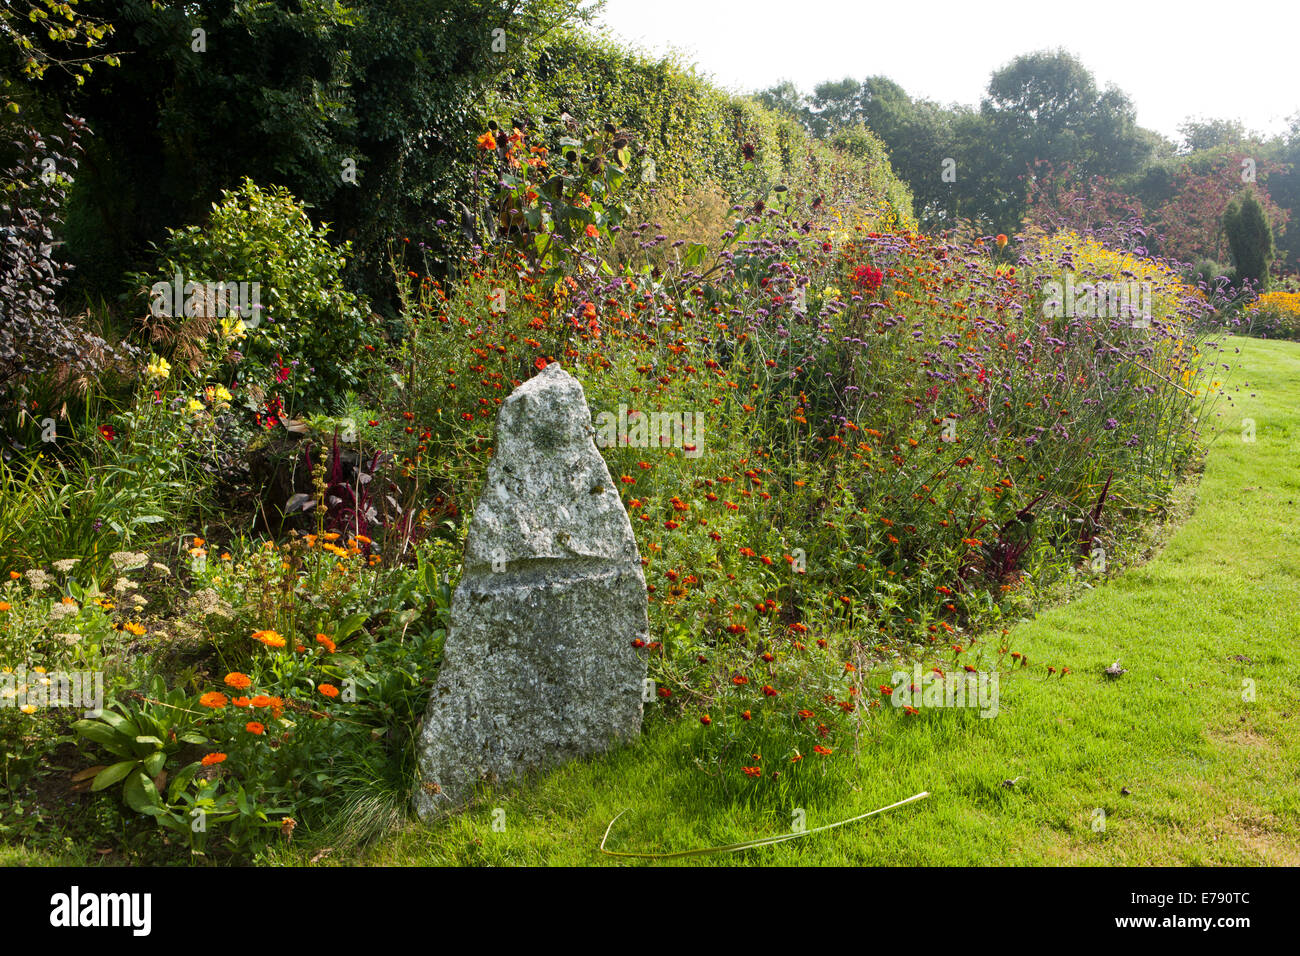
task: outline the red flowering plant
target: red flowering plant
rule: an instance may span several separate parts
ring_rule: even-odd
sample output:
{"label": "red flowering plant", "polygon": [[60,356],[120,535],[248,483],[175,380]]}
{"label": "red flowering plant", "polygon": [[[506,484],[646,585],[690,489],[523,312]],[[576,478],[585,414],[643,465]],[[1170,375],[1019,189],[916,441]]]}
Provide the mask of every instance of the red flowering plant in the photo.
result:
{"label": "red flowering plant", "polygon": [[[651,222],[622,225],[619,249],[600,245],[615,227],[604,220],[546,233],[542,245],[516,242],[508,228],[443,284],[421,276],[407,303],[406,377],[388,415],[403,424],[410,481],[424,482],[425,520],[455,540],[490,457],[495,412],[510,390],[550,362],[560,362],[583,382],[601,449],[632,521],[646,574],[652,638],[644,647],[657,688],[652,709],[691,719],[703,744],[715,740],[737,779],[758,780],[741,751],[828,757],[852,746],[859,723],[881,706],[868,672],[954,642],[966,645],[1013,615],[1039,584],[1078,562],[1079,517],[1093,539],[1116,540],[1147,508],[1158,507],[1184,452],[1197,407],[1163,381],[1197,374],[1198,364],[1173,347],[1199,309],[1192,291],[1167,307],[1150,332],[1045,318],[1043,285],[1069,257],[1017,244],[966,242],[900,232],[869,194],[830,173],[828,181],[760,186],[734,204],[729,224],[715,242],[686,244]],[[1097,509],[1097,498],[1111,470],[1125,510]],[[981,642],[965,661],[973,666],[995,659]]]}
{"label": "red flowering plant", "polygon": [[471,192],[481,213],[474,230],[487,242],[504,241],[523,251],[544,283],[558,281],[564,274],[561,264],[617,231],[629,212],[628,195],[640,184],[645,167],[639,161],[645,150],[639,150],[633,134],[608,123],[599,128],[584,128],[566,114],[553,124],[539,118],[527,122],[528,129],[503,130],[493,121],[477,142],[480,165],[475,171]]}

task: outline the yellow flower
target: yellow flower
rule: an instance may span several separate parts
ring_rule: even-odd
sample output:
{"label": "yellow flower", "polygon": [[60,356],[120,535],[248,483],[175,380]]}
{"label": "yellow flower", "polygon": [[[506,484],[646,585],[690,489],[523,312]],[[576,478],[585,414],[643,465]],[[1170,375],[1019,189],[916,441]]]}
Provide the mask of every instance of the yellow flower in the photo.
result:
{"label": "yellow flower", "polygon": [[242,321],[239,318],[227,317],[222,319],[221,324],[221,335],[223,339],[232,342],[242,338],[246,335],[246,330]]}
{"label": "yellow flower", "polygon": [[19,708],[22,713],[28,715],[34,714],[37,710],[37,706],[30,704],[26,704]]}
{"label": "yellow flower", "polygon": [[166,359],[159,356],[153,356],[147,367],[147,372],[150,377],[160,381],[165,380],[169,377],[171,367],[169,363]]}

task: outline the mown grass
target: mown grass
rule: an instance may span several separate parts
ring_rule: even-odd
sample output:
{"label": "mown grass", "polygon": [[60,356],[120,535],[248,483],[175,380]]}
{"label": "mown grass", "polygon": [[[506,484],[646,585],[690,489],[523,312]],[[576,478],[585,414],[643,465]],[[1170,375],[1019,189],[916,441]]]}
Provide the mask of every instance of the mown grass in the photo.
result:
{"label": "mown grass", "polygon": [[[1300,344],[1239,339],[1240,361],[1216,420],[1201,482],[1184,489],[1197,507],[1154,559],[1014,629],[1010,641],[1032,664],[1001,676],[999,716],[983,720],[973,711],[926,711],[914,719],[886,707],[865,723],[860,751],[786,769],[779,780],[719,777],[693,760],[701,726],[652,722],[638,744],[487,797],[479,807],[432,826],[409,825],[360,850],[313,840],[275,851],[270,860],[286,864],[481,865],[614,863],[596,850],[609,821],[623,812],[608,841],[611,849],[667,852],[725,844],[789,831],[798,808],[810,829],[929,791],[929,798],[860,823],[771,847],[673,862],[740,865],[1300,864],[1300,674],[1296,635],[1300,629],[1300,471],[1294,462],[1300,434]],[[1102,671],[1117,659],[1128,672],[1112,681]],[[1256,441],[1243,441],[1242,418],[1255,421]],[[1254,681],[1255,700],[1243,700],[1246,680]],[[1066,677],[1048,674],[1047,665],[1071,669]]]}

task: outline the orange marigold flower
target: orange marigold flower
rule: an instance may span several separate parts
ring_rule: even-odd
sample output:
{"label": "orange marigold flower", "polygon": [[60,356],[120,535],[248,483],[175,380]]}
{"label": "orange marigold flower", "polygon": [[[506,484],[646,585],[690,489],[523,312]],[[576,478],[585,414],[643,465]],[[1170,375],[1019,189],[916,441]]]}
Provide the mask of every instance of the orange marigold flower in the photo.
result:
{"label": "orange marigold flower", "polygon": [[265,695],[257,695],[251,699],[251,706],[257,708],[263,708],[271,706],[272,702],[272,698]]}
{"label": "orange marigold flower", "polygon": [[202,758],[201,762],[203,766],[212,766],[221,763],[227,759],[227,755],[223,753],[218,752],[216,753],[211,753]]}
{"label": "orange marigold flower", "polygon": [[214,709],[220,709],[225,707],[228,701],[226,695],[218,691],[211,691],[202,695],[199,701],[202,706]]}
{"label": "orange marigold flower", "polygon": [[336,649],[336,644],[326,635],[322,633],[318,633],[315,638],[316,642],[324,647],[328,653],[334,653]]}
{"label": "orange marigold flower", "polygon": [[338,697],[339,693],[339,689],[333,685],[327,683],[319,685],[318,689],[320,693],[327,697],[332,699]]}
{"label": "orange marigold flower", "polygon": [[249,698],[245,696],[242,696],[231,699],[231,703],[234,707],[241,708],[248,708],[251,702]]}
{"label": "orange marigold flower", "polygon": [[250,687],[252,682],[248,676],[239,672],[232,672],[227,674],[223,682],[228,686],[237,690],[244,690]]}
{"label": "orange marigold flower", "polygon": [[245,730],[255,735],[262,735],[265,731],[264,725],[255,721],[247,722]]}

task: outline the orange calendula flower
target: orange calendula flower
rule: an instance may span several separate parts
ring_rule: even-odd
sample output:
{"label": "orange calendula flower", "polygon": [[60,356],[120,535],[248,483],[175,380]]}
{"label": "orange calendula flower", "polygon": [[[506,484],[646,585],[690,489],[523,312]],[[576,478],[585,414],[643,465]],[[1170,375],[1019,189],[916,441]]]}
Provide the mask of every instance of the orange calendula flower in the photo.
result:
{"label": "orange calendula flower", "polygon": [[231,672],[226,675],[223,682],[228,686],[237,690],[244,690],[250,687],[252,682],[250,677],[240,672]]}
{"label": "orange calendula flower", "polygon": [[329,653],[334,653],[336,649],[336,644],[326,635],[322,633],[318,633],[315,638],[316,643],[320,644]]}
{"label": "orange calendula flower", "polygon": [[241,708],[248,708],[251,703],[249,698],[245,696],[242,696],[231,699],[231,703],[234,707]]}
{"label": "orange calendula flower", "polygon": [[265,731],[264,725],[256,721],[252,721],[247,723],[245,728],[247,732],[256,735],[262,735]]}
{"label": "orange calendula flower", "polygon": [[597,238],[600,234],[597,226],[593,224],[587,224],[585,231],[586,235],[590,238]]}
{"label": "orange calendula flower", "polygon": [[276,632],[272,630],[263,630],[252,633],[252,638],[269,647],[276,648],[282,648],[286,646],[286,640]]}
{"label": "orange calendula flower", "polygon": [[228,699],[225,694],[218,691],[210,691],[201,696],[199,702],[202,706],[214,709],[219,709],[223,708],[227,705]]}
{"label": "orange calendula flower", "polygon": [[6,612],[11,610],[11,606],[8,602],[0,601],[0,612]]}
{"label": "orange calendula flower", "polygon": [[223,762],[227,759],[227,755],[223,753],[218,752],[209,754],[202,758],[201,762],[203,766],[212,766]]}
{"label": "orange calendula flower", "polygon": [[333,685],[329,684],[321,684],[318,688],[319,692],[325,696],[332,699],[338,697],[339,693],[339,689]]}

